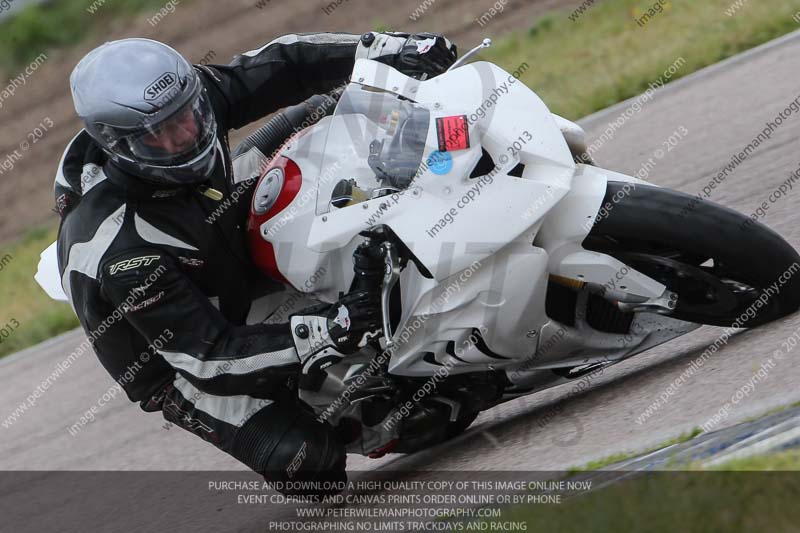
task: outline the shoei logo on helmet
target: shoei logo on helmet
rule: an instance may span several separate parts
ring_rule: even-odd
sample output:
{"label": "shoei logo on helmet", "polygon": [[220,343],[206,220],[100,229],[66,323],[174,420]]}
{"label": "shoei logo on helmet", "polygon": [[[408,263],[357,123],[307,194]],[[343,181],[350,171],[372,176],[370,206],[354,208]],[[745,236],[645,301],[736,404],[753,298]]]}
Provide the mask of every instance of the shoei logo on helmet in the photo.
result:
{"label": "shoei logo on helmet", "polygon": [[162,93],[171,88],[177,83],[178,79],[174,73],[165,73],[158,79],[148,86],[145,90],[144,99],[148,101],[157,99]]}

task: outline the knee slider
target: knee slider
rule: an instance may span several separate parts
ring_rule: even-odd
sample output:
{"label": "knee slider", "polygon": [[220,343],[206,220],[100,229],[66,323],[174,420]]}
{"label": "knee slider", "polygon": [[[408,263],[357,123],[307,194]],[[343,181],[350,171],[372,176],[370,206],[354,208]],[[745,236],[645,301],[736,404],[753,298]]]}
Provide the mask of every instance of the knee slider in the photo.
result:
{"label": "knee slider", "polygon": [[316,420],[312,414],[296,406],[271,404],[258,412],[242,426],[236,436],[233,448],[233,455],[252,469],[259,473],[279,491],[285,494],[320,495],[335,494],[342,491],[346,484],[346,454],[344,445],[331,426]]}

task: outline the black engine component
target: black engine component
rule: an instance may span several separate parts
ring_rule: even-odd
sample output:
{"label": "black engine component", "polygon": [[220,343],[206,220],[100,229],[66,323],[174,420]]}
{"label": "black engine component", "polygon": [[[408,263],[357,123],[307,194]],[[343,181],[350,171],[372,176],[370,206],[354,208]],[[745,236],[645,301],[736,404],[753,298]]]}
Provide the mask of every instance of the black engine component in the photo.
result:
{"label": "black engine component", "polygon": [[602,332],[625,334],[629,332],[631,324],[634,318],[634,313],[625,313],[599,295],[593,294],[588,296],[586,312],[586,321],[592,328]]}

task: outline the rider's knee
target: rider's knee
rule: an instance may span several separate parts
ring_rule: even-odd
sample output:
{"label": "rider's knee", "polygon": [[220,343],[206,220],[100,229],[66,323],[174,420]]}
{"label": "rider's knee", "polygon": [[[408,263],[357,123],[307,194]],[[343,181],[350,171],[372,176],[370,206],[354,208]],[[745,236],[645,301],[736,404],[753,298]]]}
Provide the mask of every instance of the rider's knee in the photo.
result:
{"label": "rider's knee", "polygon": [[233,446],[232,455],[260,474],[279,491],[285,494],[327,495],[341,492],[346,484],[346,454],[344,445],[331,426],[316,420],[312,414],[295,406],[282,406],[271,404],[252,416],[238,431]]}

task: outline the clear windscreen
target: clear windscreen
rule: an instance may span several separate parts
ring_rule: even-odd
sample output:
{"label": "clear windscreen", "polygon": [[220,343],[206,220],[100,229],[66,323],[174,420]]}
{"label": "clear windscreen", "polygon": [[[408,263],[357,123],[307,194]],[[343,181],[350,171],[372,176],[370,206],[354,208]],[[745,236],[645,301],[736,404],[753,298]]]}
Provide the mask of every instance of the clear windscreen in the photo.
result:
{"label": "clear windscreen", "polygon": [[406,190],[415,179],[420,171],[431,119],[430,110],[420,105],[403,99],[394,94],[351,83],[342,95],[330,123],[323,152],[324,156],[319,178],[317,213],[323,214],[395,192]]}

